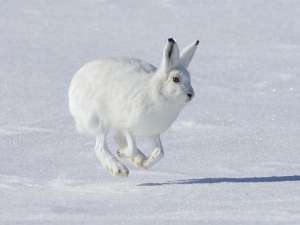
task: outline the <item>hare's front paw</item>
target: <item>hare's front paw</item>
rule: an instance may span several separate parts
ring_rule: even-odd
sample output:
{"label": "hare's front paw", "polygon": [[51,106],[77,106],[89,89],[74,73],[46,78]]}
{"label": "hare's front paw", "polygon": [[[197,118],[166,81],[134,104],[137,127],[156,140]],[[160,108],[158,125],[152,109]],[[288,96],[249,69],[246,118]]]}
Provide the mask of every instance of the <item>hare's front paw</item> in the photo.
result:
{"label": "hare's front paw", "polygon": [[137,167],[142,168],[144,168],[143,163],[145,162],[146,158],[146,156],[140,151],[134,156],[129,158],[129,161],[134,165]]}
{"label": "hare's front paw", "polygon": [[151,153],[147,159],[145,160],[144,161],[142,166],[145,168],[149,168],[150,167],[156,163],[162,158],[164,154],[162,149],[160,148],[155,148]]}
{"label": "hare's front paw", "polygon": [[138,148],[136,151],[134,154],[135,155],[128,155],[126,149],[121,149],[117,151],[117,155],[121,158],[126,158],[135,166],[139,168],[144,168],[143,164],[146,159],[146,157]]}

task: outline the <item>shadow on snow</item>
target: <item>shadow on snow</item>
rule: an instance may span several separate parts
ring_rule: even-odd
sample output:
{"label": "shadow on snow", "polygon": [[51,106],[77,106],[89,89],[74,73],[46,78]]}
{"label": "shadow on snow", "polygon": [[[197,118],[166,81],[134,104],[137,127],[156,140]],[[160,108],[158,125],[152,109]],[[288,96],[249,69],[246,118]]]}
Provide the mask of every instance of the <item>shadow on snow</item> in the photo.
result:
{"label": "shadow on snow", "polygon": [[279,176],[259,177],[251,177],[233,178],[229,178],[225,177],[221,178],[207,178],[191,179],[187,179],[170,181],[153,183],[144,183],[137,185],[140,186],[153,186],[170,185],[191,184],[208,184],[229,183],[260,183],[279,182],[283,182],[300,181],[300,176],[298,175],[294,175],[292,176]]}

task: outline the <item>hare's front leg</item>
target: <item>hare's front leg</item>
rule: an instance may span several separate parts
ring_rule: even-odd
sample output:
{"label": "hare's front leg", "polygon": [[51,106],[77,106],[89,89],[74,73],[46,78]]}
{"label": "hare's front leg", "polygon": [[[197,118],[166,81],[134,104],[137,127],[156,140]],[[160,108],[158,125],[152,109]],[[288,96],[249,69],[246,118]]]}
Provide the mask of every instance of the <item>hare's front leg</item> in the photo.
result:
{"label": "hare's front leg", "polygon": [[119,147],[119,148],[117,151],[118,156],[122,158],[127,158],[131,163],[137,167],[143,167],[143,162],[145,161],[146,157],[137,147],[135,139],[129,132],[122,132],[124,133],[118,132],[115,136],[115,140]]}
{"label": "hare's front leg", "polygon": [[163,147],[161,143],[160,136],[158,135],[149,138],[151,142],[152,142],[155,147],[155,148],[150,154],[148,158],[143,162],[143,166],[144,168],[148,168],[152,166],[162,159],[164,155]]}
{"label": "hare's front leg", "polygon": [[128,176],[129,172],[127,168],[120,162],[117,159],[114,155],[110,152],[106,143],[106,134],[99,134],[96,138],[96,142],[95,149],[97,158],[101,163],[104,168],[114,176]]}

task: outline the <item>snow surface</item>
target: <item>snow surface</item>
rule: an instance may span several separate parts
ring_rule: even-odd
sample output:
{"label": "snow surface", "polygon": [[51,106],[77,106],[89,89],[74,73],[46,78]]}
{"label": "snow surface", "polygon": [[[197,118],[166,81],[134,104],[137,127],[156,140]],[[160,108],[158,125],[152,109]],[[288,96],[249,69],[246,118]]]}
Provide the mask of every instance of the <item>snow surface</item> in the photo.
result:
{"label": "snow surface", "polygon": [[[101,0],[52,1],[48,0],[1,0],[0,5],[0,137],[0,225],[21,224],[56,224],[144,224],[181,224],[233,225],[250,224],[262,225],[300,224],[300,9],[300,1],[286,0],[261,1],[257,0],[192,1],[166,0],[141,1]],[[147,172],[132,168],[129,178],[112,178],[100,166],[93,152],[94,140],[77,134],[67,108],[67,89],[73,74],[86,62],[104,56],[128,56],[142,58],[156,65],[160,63],[163,45],[168,37],[175,37],[181,47],[199,38],[200,46],[190,68],[196,97],[185,109],[176,122],[162,137],[166,151],[165,158],[155,167]],[[149,152],[146,144],[140,139],[140,144]]]}

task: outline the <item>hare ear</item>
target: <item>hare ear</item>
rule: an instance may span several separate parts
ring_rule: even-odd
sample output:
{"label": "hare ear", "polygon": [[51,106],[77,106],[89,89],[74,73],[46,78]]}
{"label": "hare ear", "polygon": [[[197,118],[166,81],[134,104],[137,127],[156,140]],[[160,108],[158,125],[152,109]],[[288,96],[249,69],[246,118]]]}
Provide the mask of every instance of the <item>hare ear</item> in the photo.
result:
{"label": "hare ear", "polygon": [[167,43],[164,49],[162,63],[161,67],[163,68],[161,69],[167,70],[174,66],[178,63],[179,59],[179,49],[177,44],[173,38],[169,38]]}
{"label": "hare ear", "polygon": [[196,41],[196,42],[188,46],[184,49],[180,55],[180,58],[178,64],[179,64],[185,67],[186,68],[187,68],[189,64],[193,57],[199,43],[199,40]]}

